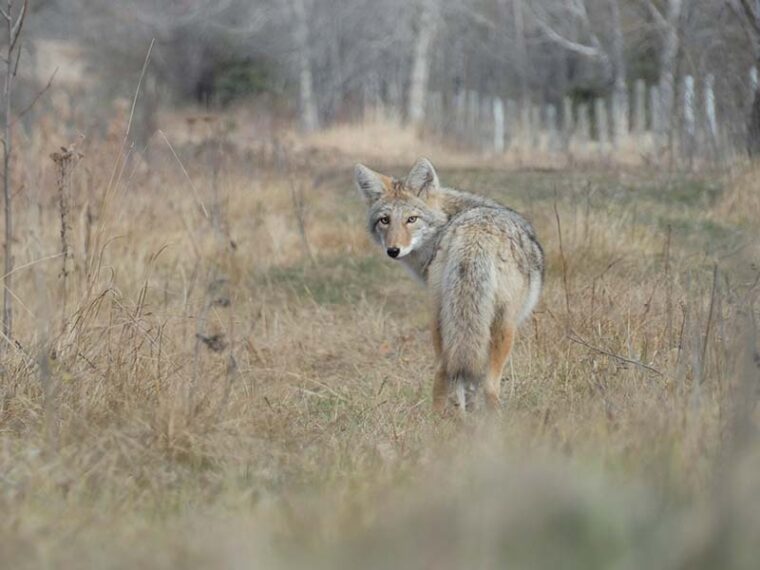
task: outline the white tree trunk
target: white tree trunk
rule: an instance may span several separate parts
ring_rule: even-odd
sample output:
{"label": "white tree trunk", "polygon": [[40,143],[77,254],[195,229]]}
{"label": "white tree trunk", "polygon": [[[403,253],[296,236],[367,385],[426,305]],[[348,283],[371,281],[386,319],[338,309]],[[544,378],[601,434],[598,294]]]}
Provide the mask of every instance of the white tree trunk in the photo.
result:
{"label": "white tree trunk", "polygon": [[716,145],[718,140],[718,127],[715,96],[714,88],[715,78],[713,74],[708,74],[705,80],[704,91],[705,115],[706,121],[706,125],[711,144]]}
{"label": "white tree trunk", "polygon": [[693,158],[695,149],[696,139],[696,101],[695,82],[693,76],[688,75],[683,79],[683,108],[684,130],[684,149],[690,160]]}
{"label": "white tree trunk", "polygon": [[480,115],[480,96],[478,92],[474,90],[467,90],[467,138],[470,144],[474,146],[479,143]]}
{"label": "white tree trunk", "polygon": [[651,131],[655,133],[659,133],[664,129],[662,125],[663,121],[662,106],[662,101],[660,89],[656,84],[649,87],[649,99],[651,123]]}
{"label": "white tree trunk", "polygon": [[432,55],[431,48],[435,38],[437,24],[437,11],[436,0],[419,0],[419,13],[418,28],[414,48],[414,55],[410,83],[408,103],[408,117],[410,122],[415,125],[421,124],[425,117],[425,109]]}
{"label": "white tree trunk", "polygon": [[539,105],[535,104],[531,104],[529,108],[530,117],[529,122],[530,123],[531,135],[530,139],[532,148],[539,148],[541,141],[541,114]]}
{"label": "white tree trunk", "polygon": [[493,121],[494,125],[493,136],[493,152],[500,153],[504,152],[505,146],[505,117],[503,101],[500,97],[496,96],[493,100]]}
{"label": "white tree trunk", "polygon": [[596,121],[597,129],[598,144],[600,152],[605,152],[607,149],[609,138],[609,125],[606,101],[601,97],[594,100],[594,112]]}
{"label": "white tree trunk", "polygon": [[680,34],[679,23],[683,4],[683,0],[668,0],[667,8],[665,38],[660,63],[660,75],[659,82],[661,103],[660,107],[661,117],[661,128],[667,130],[670,126],[672,114],[675,107],[675,69],[677,56],[679,48]]}
{"label": "white tree trunk", "polygon": [[642,78],[635,81],[633,112],[633,127],[635,132],[640,135],[646,130],[646,83]]}
{"label": "white tree trunk", "polygon": [[573,112],[573,106],[572,99],[567,96],[563,98],[562,127],[562,145],[566,151],[569,147],[570,140],[573,134],[574,127]]}
{"label": "white tree trunk", "polygon": [[577,121],[575,127],[575,131],[577,134],[577,138],[583,143],[588,143],[591,138],[591,132],[590,111],[587,103],[582,103],[578,105],[577,114]]}
{"label": "white tree trunk", "polygon": [[319,126],[317,107],[313,89],[313,80],[309,44],[309,34],[306,7],[303,0],[292,0],[295,20],[294,25],[295,44],[298,51],[299,90],[300,108],[300,120],[302,129],[306,132],[315,131]]}
{"label": "white tree trunk", "polygon": [[560,144],[557,111],[557,106],[550,104],[546,106],[545,112],[547,136],[547,147],[550,152],[555,152],[561,148]]}
{"label": "white tree trunk", "polygon": [[516,49],[516,54],[518,72],[520,79],[520,102],[523,106],[527,104],[529,97],[527,61],[527,53],[523,9],[523,0],[513,0],[513,15]]}
{"label": "white tree trunk", "polygon": [[613,134],[615,145],[623,137],[627,135],[629,129],[628,120],[628,99],[626,78],[625,49],[619,3],[618,0],[609,0],[612,24],[612,63],[614,78],[614,86],[612,103],[613,117]]}

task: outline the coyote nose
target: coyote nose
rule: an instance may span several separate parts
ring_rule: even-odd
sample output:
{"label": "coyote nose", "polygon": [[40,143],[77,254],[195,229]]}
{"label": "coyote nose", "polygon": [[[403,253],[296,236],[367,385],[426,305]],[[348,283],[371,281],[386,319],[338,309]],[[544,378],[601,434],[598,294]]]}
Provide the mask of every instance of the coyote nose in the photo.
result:
{"label": "coyote nose", "polygon": [[391,247],[387,249],[387,253],[391,258],[395,258],[399,255],[400,251],[400,249],[396,247]]}

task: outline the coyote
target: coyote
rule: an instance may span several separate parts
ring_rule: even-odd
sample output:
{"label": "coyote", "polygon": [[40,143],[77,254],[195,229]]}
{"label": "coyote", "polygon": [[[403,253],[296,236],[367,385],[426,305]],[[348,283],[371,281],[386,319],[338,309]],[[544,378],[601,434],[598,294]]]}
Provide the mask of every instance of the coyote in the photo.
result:
{"label": "coyote", "polygon": [[544,255],[532,225],[515,211],[487,198],[440,186],[434,166],[426,159],[420,158],[403,181],[382,175],[360,164],[355,166],[355,183],[368,208],[368,229],[374,239],[391,258],[400,260],[417,278],[427,285],[433,300],[433,340],[438,366],[433,388],[433,408],[442,413],[451,399],[463,413],[474,407],[482,387],[487,409],[500,408],[500,382],[503,368],[512,348],[517,326],[530,315],[538,300],[543,283]]}

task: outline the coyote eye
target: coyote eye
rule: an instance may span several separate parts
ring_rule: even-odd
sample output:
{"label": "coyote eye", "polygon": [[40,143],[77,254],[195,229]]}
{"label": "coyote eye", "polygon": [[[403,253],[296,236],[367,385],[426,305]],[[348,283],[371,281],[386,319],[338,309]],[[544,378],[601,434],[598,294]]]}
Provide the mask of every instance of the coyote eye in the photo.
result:
{"label": "coyote eye", "polygon": [[389,225],[390,221],[390,218],[387,216],[382,216],[378,221],[380,224],[385,225]]}
{"label": "coyote eye", "polygon": [[418,216],[411,216],[407,218],[407,223],[411,224],[416,222],[418,218]]}

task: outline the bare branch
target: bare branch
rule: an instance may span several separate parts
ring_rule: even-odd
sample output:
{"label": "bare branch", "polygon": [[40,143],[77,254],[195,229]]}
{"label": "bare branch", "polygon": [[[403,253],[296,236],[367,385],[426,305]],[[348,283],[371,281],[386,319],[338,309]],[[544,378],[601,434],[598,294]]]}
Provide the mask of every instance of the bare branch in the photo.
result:
{"label": "bare branch", "polygon": [[750,3],[749,0],[739,0],[740,4],[749,23],[757,35],[760,35],[760,14],[756,13],[755,12]]}
{"label": "bare branch", "polygon": [[16,58],[15,63],[13,67],[12,75],[14,78],[17,74],[22,50],[21,48],[22,46],[20,43],[19,48],[16,52]]}
{"label": "bare branch", "polygon": [[636,0],[647,9],[656,23],[660,27],[666,27],[668,24],[666,19],[663,14],[651,0]]}
{"label": "bare branch", "polygon": [[232,4],[232,0],[223,0],[207,5],[203,5],[199,8],[177,12],[170,14],[154,12],[150,12],[140,9],[129,9],[124,11],[124,17],[130,21],[137,19],[138,22],[151,30],[178,29],[189,26],[199,21],[211,21],[213,17],[223,13],[230,8]]}
{"label": "bare branch", "polygon": [[760,34],[752,19],[746,17],[746,13],[742,9],[737,6],[737,2],[734,0],[726,0],[726,4],[739,23],[743,32],[747,36],[747,40],[752,44],[760,40]]}
{"label": "bare branch", "polygon": [[455,3],[451,9],[461,14],[472,21],[474,23],[490,30],[499,30],[500,28],[499,24],[462,3]]}
{"label": "bare branch", "polygon": [[10,51],[13,50],[19,37],[20,32],[22,28],[26,14],[28,5],[28,0],[24,0],[19,15],[16,20],[16,21],[11,30],[10,37]]}
{"label": "bare branch", "polygon": [[573,330],[568,335],[568,339],[584,346],[591,350],[623,362],[644,368],[660,376],[664,376],[664,373],[653,367],[636,360],[630,359],[603,349],[593,346],[579,336]]}
{"label": "bare branch", "polygon": [[606,59],[606,55],[602,53],[597,47],[587,45],[576,42],[565,37],[560,34],[540,18],[536,18],[537,24],[549,39],[568,50],[588,57],[600,59]]}
{"label": "bare branch", "polygon": [[18,114],[17,120],[21,118],[33,108],[41,97],[49,90],[51,86],[58,71],[57,67],[51,75],[46,85],[39,91],[36,94],[30,103],[22,110]]}
{"label": "bare branch", "polygon": [[572,40],[562,35],[548,23],[548,18],[546,14],[540,13],[537,5],[529,5],[538,26],[548,39],[568,50],[591,58],[607,61],[608,57],[601,48],[601,44],[596,35],[592,32],[586,9],[583,0],[574,0],[567,6],[571,14],[580,21],[581,25],[590,37],[591,45],[589,45]]}

